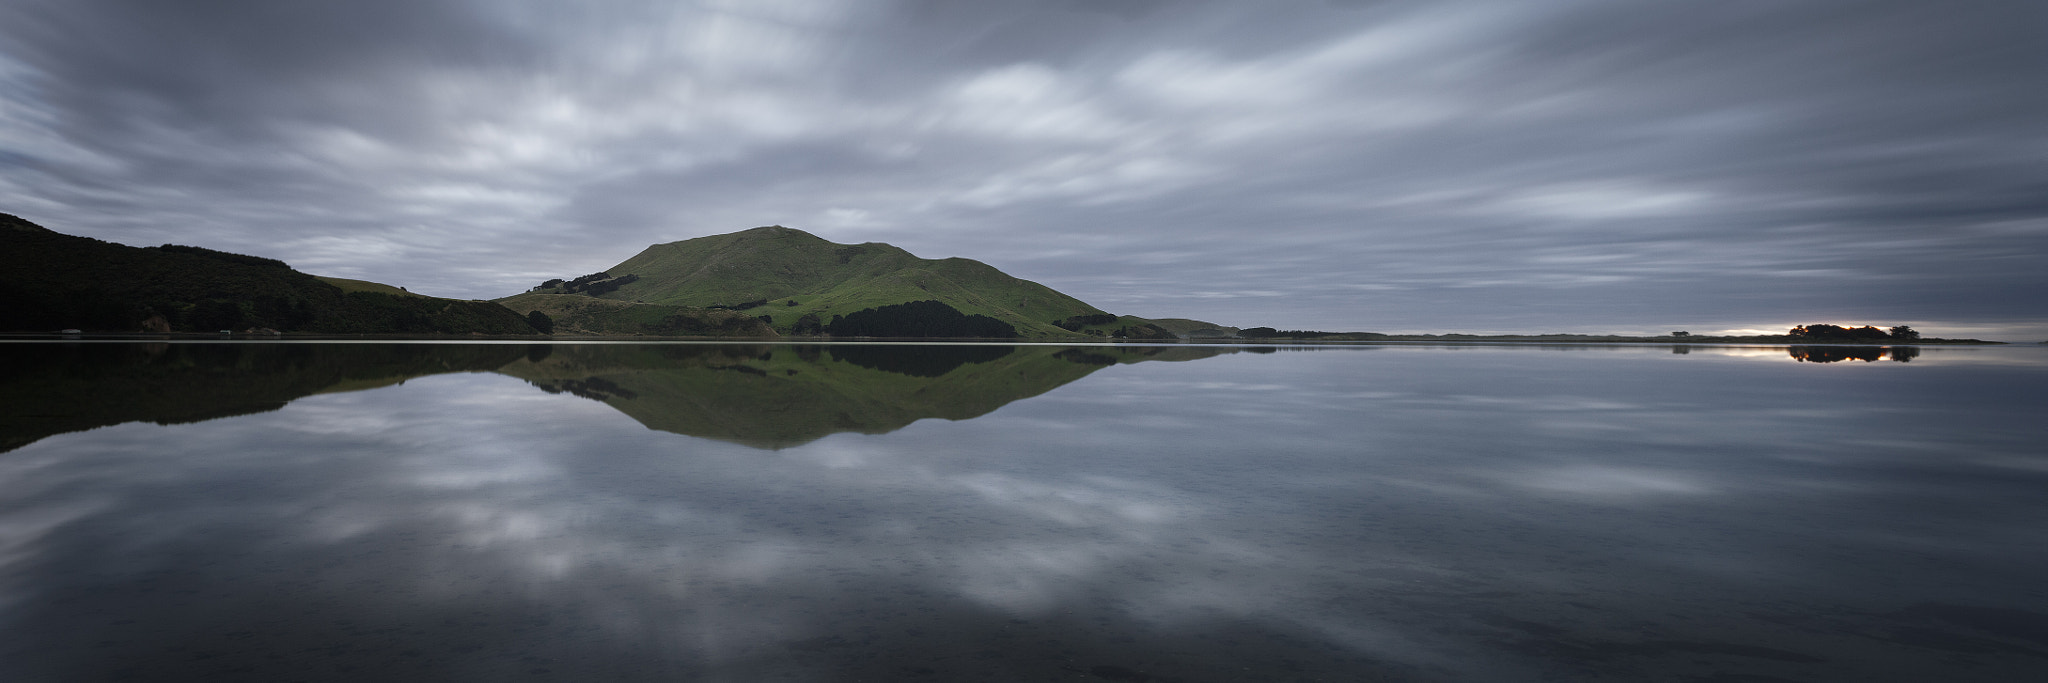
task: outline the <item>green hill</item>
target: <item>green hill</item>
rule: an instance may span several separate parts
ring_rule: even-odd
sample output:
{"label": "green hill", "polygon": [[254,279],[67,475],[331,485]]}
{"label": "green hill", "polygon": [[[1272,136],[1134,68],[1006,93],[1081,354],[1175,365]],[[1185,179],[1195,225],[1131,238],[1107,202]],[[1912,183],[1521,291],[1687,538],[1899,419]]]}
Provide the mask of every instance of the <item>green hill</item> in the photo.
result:
{"label": "green hill", "polygon": [[350,291],[271,259],[179,245],[140,248],[58,233],[15,216],[0,213],[0,318],[0,331],[50,331],[73,328],[91,332],[207,332],[260,329],[294,332],[357,334],[535,334],[534,330],[521,315],[495,303],[390,294],[365,287]]}
{"label": "green hill", "polygon": [[[1052,324],[1071,317],[1103,314],[1099,309],[1040,284],[1012,277],[986,264],[964,258],[923,259],[886,243],[837,244],[796,229],[773,226],[652,246],[604,272],[604,277],[552,282],[527,294],[593,295],[600,299],[701,309],[716,308],[740,310],[753,317],[766,316],[777,333],[796,333],[807,315],[818,324],[865,309],[924,300],[939,301],[967,315],[985,315],[1012,325],[1022,337],[1070,337],[1074,334]],[[516,310],[538,302],[528,296],[499,299]]]}

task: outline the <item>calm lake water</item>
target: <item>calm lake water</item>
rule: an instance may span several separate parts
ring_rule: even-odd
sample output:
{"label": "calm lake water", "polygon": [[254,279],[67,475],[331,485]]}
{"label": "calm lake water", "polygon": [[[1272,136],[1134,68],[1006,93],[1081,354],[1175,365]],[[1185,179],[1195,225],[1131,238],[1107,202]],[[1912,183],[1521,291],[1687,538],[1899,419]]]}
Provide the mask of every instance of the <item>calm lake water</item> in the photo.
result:
{"label": "calm lake water", "polygon": [[2048,680],[2048,349],[2025,347],[1899,350],[1598,346],[1146,347],[618,344],[52,343],[0,344],[0,681],[132,680],[789,681],[1573,681]]}

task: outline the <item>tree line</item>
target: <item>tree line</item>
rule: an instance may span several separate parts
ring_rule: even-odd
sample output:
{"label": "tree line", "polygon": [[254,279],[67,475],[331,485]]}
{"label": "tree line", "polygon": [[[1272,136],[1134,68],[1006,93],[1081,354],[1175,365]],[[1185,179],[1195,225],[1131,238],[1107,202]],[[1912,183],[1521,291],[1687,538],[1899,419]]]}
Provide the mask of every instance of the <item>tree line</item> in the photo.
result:
{"label": "tree line", "polygon": [[1920,333],[1905,325],[1893,327],[1888,330],[1867,325],[1854,328],[1850,328],[1829,324],[1811,324],[1793,327],[1786,335],[1804,341],[1865,342],[1878,341],[1911,341],[1920,339]]}

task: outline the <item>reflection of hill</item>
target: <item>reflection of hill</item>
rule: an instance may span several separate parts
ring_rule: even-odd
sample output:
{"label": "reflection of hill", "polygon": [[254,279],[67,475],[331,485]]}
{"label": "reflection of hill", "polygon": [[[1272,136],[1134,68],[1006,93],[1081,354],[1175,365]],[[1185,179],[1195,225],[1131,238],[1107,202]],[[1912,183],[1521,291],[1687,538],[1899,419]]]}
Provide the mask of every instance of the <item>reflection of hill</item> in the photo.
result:
{"label": "reflection of hill", "polygon": [[1790,357],[1802,362],[1827,363],[1854,360],[1872,362],[1887,358],[1899,362],[1908,362],[1919,355],[1919,349],[1910,346],[1890,347],[1795,346],[1791,346],[1788,350]]}
{"label": "reflection of hill", "polygon": [[318,344],[150,344],[12,344],[0,358],[0,452],[12,450],[52,435],[136,421],[173,424],[277,410],[296,398],[326,391],[368,389],[423,375],[493,369],[528,354],[526,346],[502,345]]}
{"label": "reflection of hill", "polygon": [[545,390],[570,393],[606,403],[652,429],[773,449],[795,446],[838,432],[885,433],[925,418],[968,419],[1069,383],[1112,363],[1151,360],[1191,360],[1235,351],[1217,347],[1090,347],[1085,349],[968,345],[869,346],[824,345],[564,345],[543,360],[514,362],[498,371],[525,379]]}
{"label": "reflection of hill", "polygon": [[441,373],[495,371],[527,380],[542,389],[601,401],[653,429],[768,448],[792,447],[836,432],[884,433],[925,418],[968,419],[1071,382],[1110,364],[1157,360],[1191,360],[1236,351],[1218,347],[1023,347],[983,345],[401,344],[240,343],[10,344],[0,359],[0,453],[55,435],[136,421],[175,424],[270,411],[309,394],[378,388],[410,378]]}

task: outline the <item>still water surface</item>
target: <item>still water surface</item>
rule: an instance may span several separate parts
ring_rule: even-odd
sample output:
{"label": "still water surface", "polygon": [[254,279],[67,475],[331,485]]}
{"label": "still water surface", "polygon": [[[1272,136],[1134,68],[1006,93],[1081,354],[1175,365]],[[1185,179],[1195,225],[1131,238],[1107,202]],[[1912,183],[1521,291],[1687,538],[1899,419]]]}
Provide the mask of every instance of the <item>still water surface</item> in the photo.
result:
{"label": "still water surface", "polygon": [[6,343],[0,368],[0,680],[953,681],[2048,680],[2048,456],[2043,447],[2048,349],[1938,348],[1889,351],[1706,347],[1387,346],[1323,348],[612,344]]}

